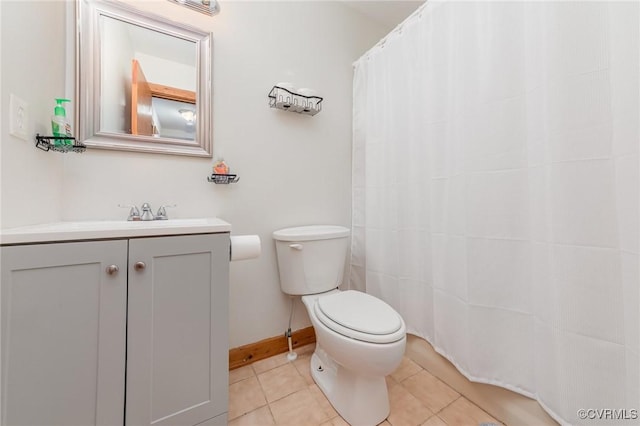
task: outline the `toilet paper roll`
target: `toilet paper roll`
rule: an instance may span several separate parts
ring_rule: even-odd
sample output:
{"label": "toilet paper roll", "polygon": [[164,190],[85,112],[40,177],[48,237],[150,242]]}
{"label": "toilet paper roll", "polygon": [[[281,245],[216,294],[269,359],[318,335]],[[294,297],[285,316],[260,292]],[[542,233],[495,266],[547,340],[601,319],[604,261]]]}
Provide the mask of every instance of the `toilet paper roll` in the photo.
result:
{"label": "toilet paper roll", "polygon": [[231,243],[230,258],[231,261],[251,259],[259,257],[261,250],[261,244],[259,236],[255,235],[243,235],[239,236],[230,236]]}

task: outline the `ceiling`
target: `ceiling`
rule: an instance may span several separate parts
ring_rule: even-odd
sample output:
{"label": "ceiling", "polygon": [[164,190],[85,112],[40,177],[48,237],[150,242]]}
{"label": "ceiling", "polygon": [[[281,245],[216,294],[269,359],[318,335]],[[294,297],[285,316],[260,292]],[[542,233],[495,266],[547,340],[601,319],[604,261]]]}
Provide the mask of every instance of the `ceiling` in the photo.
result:
{"label": "ceiling", "polygon": [[385,26],[388,31],[389,31],[399,24],[421,5],[426,1],[424,0],[380,0],[376,1],[366,0],[343,0],[345,5],[354,9]]}

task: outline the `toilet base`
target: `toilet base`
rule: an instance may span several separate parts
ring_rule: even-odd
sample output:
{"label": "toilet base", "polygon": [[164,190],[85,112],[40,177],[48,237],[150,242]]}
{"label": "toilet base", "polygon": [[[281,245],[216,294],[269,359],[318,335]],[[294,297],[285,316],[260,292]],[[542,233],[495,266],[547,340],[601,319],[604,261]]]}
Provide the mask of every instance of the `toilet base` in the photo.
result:
{"label": "toilet base", "polygon": [[311,358],[310,366],[313,379],[342,418],[350,424],[357,426],[377,425],[386,419],[390,411],[386,382],[384,377],[358,375],[351,371],[344,368],[331,359],[319,345]]}

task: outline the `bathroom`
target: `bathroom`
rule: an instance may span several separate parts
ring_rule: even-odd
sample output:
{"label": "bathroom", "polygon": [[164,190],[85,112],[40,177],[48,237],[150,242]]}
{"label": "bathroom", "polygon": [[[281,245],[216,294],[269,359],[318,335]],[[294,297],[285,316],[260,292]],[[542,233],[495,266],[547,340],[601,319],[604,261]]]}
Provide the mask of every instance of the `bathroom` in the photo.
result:
{"label": "bathroom", "polygon": [[[373,47],[422,3],[402,1],[394,24],[366,13],[368,8],[339,1],[220,1],[220,12],[211,17],[165,0],[124,2],[145,12],[196,27],[212,33],[211,119],[213,156],[208,158],[88,148],[83,154],[45,152],[34,147],[35,133],[48,134],[55,98],[70,96],[74,85],[72,28],[67,1],[0,1],[2,132],[0,143],[1,172],[0,223],[2,229],[64,221],[126,220],[128,211],[118,206],[149,202],[155,211],[161,205],[177,205],[168,211],[171,219],[217,217],[231,224],[233,235],[255,234],[261,238],[262,250],[259,258],[229,263],[228,348],[237,348],[284,334],[289,322],[291,301],[281,290],[273,232],[288,227],[329,223],[355,229],[362,214],[358,142],[353,132],[362,116],[354,115],[354,86],[365,77],[354,74],[354,63],[368,51],[379,52],[382,46]],[[615,327],[616,339],[629,342],[621,355],[581,359],[589,369],[604,369],[602,376],[584,378],[601,384],[604,374],[619,377],[614,365],[624,365],[630,378],[623,383],[607,383],[607,392],[592,390],[582,407],[573,401],[578,395],[558,397],[569,408],[638,410],[638,302],[638,246],[638,57],[638,4],[628,2],[629,12],[608,9],[611,33],[601,38],[567,30],[554,32],[574,43],[580,61],[586,62],[592,50],[606,56],[614,37],[635,40],[635,84],[623,100],[632,106],[620,116],[611,113],[615,135],[622,134],[626,140],[614,139],[615,153],[626,163],[627,183],[615,187],[616,198],[629,200],[621,209],[627,213],[618,240],[605,246],[620,249],[627,261],[623,273],[628,291],[607,302],[604,314],[625,313]],[[313,88],[324,99],[322,111],[311,117],[270,108],[268,93],[277,82],[290,82],[299,87]],[[401,310],[393,298],[398,285],[383,288],[367,274],[365,281],[354,258],[347,262],[344,287],[371,292]],[[512,187],[498,187],[491,195],[495,210],[478,210],[482,200],[470,199],[492,232],[512,219],[500,196],[517,197]],[[580,159],[608,157],[597,140],[584,138],[591,152],[583,151],[579,136],[572,143],[542,148],[569,159],[574,149]],[[25,121],[27,141],[10,134],[10,93],[29,104]],[[222,158],[240,179],[236,184],[219,185],[206,181],[217,158]],[[393,179],[418,174],[419,166],[408,161],[390,161],[378,175]],[[460,78],[460,90],[472,88],[472,80],[461,78],[464,71],[484,75],[497,69],[461,59],[466,67],[451,74],[451,81]],[[452,244],[431,256],[435,272],[438,258],[448,274],[455,274],[455,259],[460,247]],[[459,219],[454,188],[466,189],[453,179],[440,212],[454,224]],[[468,352],[486,352],[474,337],[457,338],[455,326],[441,342],[466,342]],[[304,305],[297,300],[291,330],[305,329],[311,325]],[[615,406],[599,405],[601,392],[610,394],[613,385],[625,388]],[[372,262],[389,255],[388,250],[405,250],[381,239],[378,250],[367,254]],[[598,10],[585,10],[580,2],[571,3],[587,24],[597,23]],[[603,229],[608,217],[601,212],[586,216],[592,229]],[[433,108],[450,108],[445,92],[428,99]],[[565,423],[603,424],[591,418],[580,423],[567,407],[562,414]],[[373,214],[396,214],[382,195]],[[470,151],[465,165],[481,169],[480,154]],[[497,55],[490,43],[477,45],[477,55]],[[544,75],[542,61],[526,62],[534,74]],[[567,183],[554,197],[568,197],[577,186]],[[443,82],[458,103],[463,102],[455,84]],[[552,110],[572,120],[570,104]],[[589,100],[590,93],[571,86],[578,98]],[[587,296],[574,296],[581,303],[592,303],[595,290]],[[414,310],[407,323],[419,323],[420,312]],[[571,312],[575,305],[554,306],[560,312]],[[385,97],[361,108],[386,105]],[[534,354],[552,357],[540,347],[533,347]],[[498,165],[501,147],[491,145]],[[535,424],[506,420],[496,415],[496,419],[508,424]],[[578,233],[587,225],[578,223],[569,231]],[[632,420],[607,421],[611,424],[634,424]],[[504,121],[518,121],[505,110]],[[577,28],[569,15],[566,29]],[[453,130],[472,137],[461,125]],[[596,93],[604,103],[612,95]],[[508,268],[514,278],[521,277],[515,268]],[[515,348],[519,340],[513,339],[506,347]],[[583,258],[576,268],[591,263]],[[398,111],[410,112],[401,102]],[[593,49],[583,41],[594,39]],[[504,265],[519,262],[515,256]],[[622,69],[620,79],[630,78]],[[533,157],[547,152],[528,152]],[[557,363],[548,370],[564,368]],[[563,13],[572,15],[571,5]],[[413,334],[427,333],[413,328]],[[516,54],[506,49],[509,58]]]}

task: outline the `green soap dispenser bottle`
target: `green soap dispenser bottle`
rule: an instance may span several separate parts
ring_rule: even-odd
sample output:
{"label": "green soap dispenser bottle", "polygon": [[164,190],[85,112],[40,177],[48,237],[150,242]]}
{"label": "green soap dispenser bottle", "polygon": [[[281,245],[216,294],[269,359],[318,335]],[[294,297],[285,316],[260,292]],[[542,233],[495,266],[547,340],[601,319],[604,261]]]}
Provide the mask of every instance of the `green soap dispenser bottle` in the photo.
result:
{"label": "green soap dispenser bottle", "polygon": [[[72,101],[66,99],[58,98],[55,99],[57,104],[54,109],[54,114],[52,117],[52,131],[54,136],[58,137],[71,136],[71,128],[70,124],[66,121],[66,111],[64,107],[63,103]],[[72,145],[73,141],[69,139],[59,139],[54,142],[54,146]]]}

